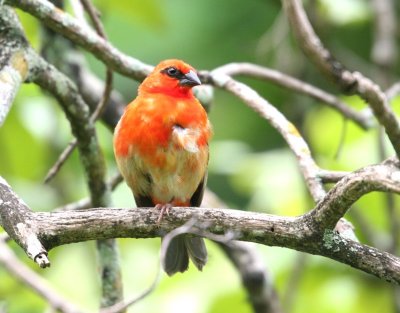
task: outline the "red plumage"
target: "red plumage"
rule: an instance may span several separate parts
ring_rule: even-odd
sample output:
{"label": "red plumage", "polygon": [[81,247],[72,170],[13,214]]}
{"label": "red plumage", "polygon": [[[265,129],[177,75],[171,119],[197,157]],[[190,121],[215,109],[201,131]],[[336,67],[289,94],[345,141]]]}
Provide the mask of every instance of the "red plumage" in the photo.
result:
{"label": "red plumage", "polygon": [[[132,190],[137,206],[156,206],[162,209],[162,212],[172,206],[200,206],[206,181],[208,158],[208,142],[211,136],[211,127],[205,111],[192,92],[192,87],[201,84],[194,70],[190,65],[178,60],[166,60],[159,64],[140,86],[137,98],[128,105],[116,128],[114,138],[114,150],[118,166],[127,183]],[[187,269],[189,256],[199,269],[203,267],[207,259],[207,254],[203,240],[197,237],[182,236],[173,240],[170,246],[164,266],[167,273],[171,275],[179,271],[183,272]]]}

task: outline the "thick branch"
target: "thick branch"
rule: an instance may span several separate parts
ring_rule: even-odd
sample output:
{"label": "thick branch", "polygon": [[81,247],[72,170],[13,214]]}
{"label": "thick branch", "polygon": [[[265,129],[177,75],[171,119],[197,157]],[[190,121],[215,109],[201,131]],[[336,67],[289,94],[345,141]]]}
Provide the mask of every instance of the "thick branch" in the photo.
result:
{"label": "thick branch", "polygon": [[306,55],[315,63],[319,70],[329,77],[345,92],[351,94],[357,94],[368,103],[377,119],[384,128],[396,152],[397,156],[400,156],[400,125],[398,120],[388,103],[388,99],[379,86],[359,72],[352,72],[346,69],[341,63],[334,59],[332,55],[323,45],[321,41],[314,31],[308,19],[303,7],[301,0],[282,0],[285,10],[297,39],[300,46]]}
{"label": "thick branch", "polygon": [[0,126],[3,124],[19,88],[21,84],[27,76],[28,72],[28,64],[26,60],[26,51],[27,43],[20,24],[17,18],[10,7],[2,6],[0,12],[0,66]]}
{"label": "thick branch", "polygon": [[323,235],[313,233],[309,227],[311,220],[304,218],[279,217],[271,215],[234,210],[193,208],[174,208],[167,218],[157,225],[159,214],[157,210],[150,208],[126,209],[106,208],[83,211],[75,211],[51,213],[35,213],[35,219],[39,226],[39,236],[46,247],[50,249],[63,244],[89,240],[123,237],[138,238],[158,237],[182,225],[195,217],[199,223],[210,225],[207,230],[215,234],[224,234],[227,230],[235,231],[237,240],[249,241],[267,245],[285,247],[313,254],[326,256],[357,268],[392,282],[400,283],[400,259],[392,255],[344,238],[332,231],[327,230]]}
{"label": "thick branch", "polygon": [[2,226],[9,236],[13,239],[22,247],[29,257],[37,263],[42,268],[50,266],[50,263],[47,257],[47,252],[38,238],[37,233],[37,225],[32,212],[27,206],[12,190],[6,181],[0,177],[0,221]]}
{"label": "thick branch", "polygon": [[[92,209],[83,211],[45,212],[32,213],[3,182],[0,189],[0,209],[2,220],[2,224],[12,238],[18,242],[33,259],[44,254],[42,246],[49,249],[65,244],[97,239],[124,238],[148,238],[161,236],[186,223],[194,217],[200,225],[208,225],[207,230],[214,234],[224,234],[229,231],[234,233],[237,240],[248,241],[266,245],[285,247],[313,254],[322,255],[354,267],[388,281],[400,284],[400,258],[379,250],[353,241],[340,236],[337,232],[327,229],[321,229],[317,226],[319,221],[313,218],[319,214],[308,214],[298,217],[282,217],[259,213],[225,209],[189,208],[180,207],[174,209],[158,225],[159,211],[153,208],[139,208],[135,209],[109,208]],[[323,202],[328,207],[320,206],[315,209],[316,213],[329,209],[329,202]],[[16,221],[24,226],[14,227]],[[41,249],[34,249],[40,244]],[[365,193],[371,190],[364,190]]]}
{"label": "thick branch", "polygon": [[368,166],[345,176],[329,191],[324,199],[319,203],[315,209],[308,213],[322,232],[325,229],[333,229],[340,218],[344,216],[351,206],[356,201],[365,194],[374,191],[378,191],[391,192],[400,194],[400,170],[398,160],[390,159],[381,164],[377,165]]}

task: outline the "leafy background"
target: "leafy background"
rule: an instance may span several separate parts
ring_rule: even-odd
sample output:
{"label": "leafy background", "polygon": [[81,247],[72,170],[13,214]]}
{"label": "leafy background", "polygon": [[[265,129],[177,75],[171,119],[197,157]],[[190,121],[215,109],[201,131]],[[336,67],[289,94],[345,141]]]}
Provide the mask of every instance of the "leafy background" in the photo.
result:
{"label": "leafy background", "polygon": [[[230,62],[247,61],[271,67],[333,92],[332,86],[324,80],[297,48],[289,32],[279,1],[204,0],[191,2],[180,0],[115,1],[97,0],[95,4],[102,11],[102,18],[110,41],[123,52],[150,64],[155,64],[165,58],[181,58],[199,69],[211,69]],[[312,208],[313,204],[305,189],[293,155],[277,132],[256,114],[232,96],[216,89],[214,103],[210,113],[215,133],[211,146],[209,187],[232,208],[284,215],[298,215]],[[45,186],[42,182],[47,171],[71,138],[69,126],[56,101],[33,85],[23,85],[6,121],[0,130],[0,172],[30,207],[38,211],[49,210],[88,195],[78,157],[75,152],[52,183]],[[287,312],[342,312],[394,312],[391,285],[338,263],[318,256],[302,256],[296,252],[281,248],[258,246]],[[292,120],[310,144],[317,162],[325,169],[350,170],[379,161],[376,130],[365,132],[350,122],[346,123],[345,139],[339,156],[335,157],[345,123],[340,115],[309,98],[297,95],[265,82],[243,79]],[[188,273],[170,278],[164,276],[154,292],[130,310],[141,312],[252,312],[239,278],[233,267],[215,244],[208,242],[210,261],[202,274],[191,268]],[[373,15],[368,1],[346,0],[335,1],[315,0],[313,24],[326,44],[348,67],[359,69],[371,77],[374,73],[370,61]],[[60,247],[50,252],[52,268],[39,270],[16,245],[11,244],[21,259],[47,279],[54,288],[72,301],[93,312],[100,302],[94,242],[88,242]],[[120,239],[119,243],[125,293],[127,297],[138,294],[150,285],[156,274],[159,260],[159,240]],[[47,307],[43,300],[0,268],[0,308],[6,304],[9,312],[43,312]],[[384,195],[373,193],[360,200],[353,209],[364,216],[380,242],[387,241],[388,221],[383,209]],[[101,145],[107,158],[109,173],[116,171],[112,148],[112,133],[100,123],[98,129]],[[138,83],[116,74],[114,86],[128,102],[135,97]],[[39,48],[40,34],[38,21],[26,14],[19,12],[29,39],[34,47]],[[133,199],[127,187],[122,183],[113,194],[114,206],[133,207]],[[90,55],[86,55],[91,69],[104,78],[105,67]],[[364,108],[365,104],[355,97],[345,97],[345,101],[357,108]],[[292,279],[296,267],[301,269],[297,280]],[[365,237],[357,230],[360,240]],[[393,106],[400,106],[397,98]]]}

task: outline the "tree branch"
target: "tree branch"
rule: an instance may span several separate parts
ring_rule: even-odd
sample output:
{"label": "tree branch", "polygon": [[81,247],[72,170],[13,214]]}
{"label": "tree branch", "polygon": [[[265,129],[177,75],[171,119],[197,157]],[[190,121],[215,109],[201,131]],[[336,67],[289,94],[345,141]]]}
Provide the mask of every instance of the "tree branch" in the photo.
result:
{"label": "tree branch", "polygon": [[19,8],[31,14],[41,20],[47,26],[63,35],[92,53],[96,57],[102,61],[113,70],[137,80],[142,80],[149,74],[153,67],[121,53],[107,41],[100,37],[92,30],[84,26],[77,20],[70,15],[59,9],[47,0],[6,0],[5,3]]}
{"label": "tree branch", "polygon": [[312,157],[310,149],[294,125],[286,119],[286,117],[267,101],[251,88],[244,84],[234,80],[229,76],[216,70],[210,73],[210,78],[216,86],[226,90],[235,95],[263,117],[268,120],[273,127],[280,133],[296,156],[302,173],[304,177],[308,188],[312,196],[316,202],[320,201],[326,194],[322,184],[318,176],[319,169]]}
{"label": "tree branch", "polygon": [[[91,203],[90,198],[84,198],[74,202],[70,203],[60,207],[54,209],[54,211],[79,210],[82,210],[91,208]],[[117,186],[117,185],[123,181],[123,179],[122,175],[118,172],[112,177],[111,178],[107,183],[109,187],[108,187],[112,192]]]}
{"label": "tree branch", "polygon": [[[247,104],[251,108],[261,115],[263,118],[267,119],[270,123],[282,136],[286,141],[293,152],[298,162],[300,170],[305,180],[308,189],[315,202],[318,203],[325,198],[326,192],[320,178],[321,172],[311,155],[311,152],[307,144],[294,125],[286,119],[286,117],[267,101],[251,88],[244,84],[236,81],[227,75],[217,69],[211,72],[209,77],[216,86],[226,90],[235,95]],[[352,237],[356,237],[352,229],[342,224],[350,224],[343,219],[338,219],[338,224],[336,230],[340,232],[343,229],[346,233]]]}
{"label": "tree branch", "polygon": [[55,96],[61,105],[71,125],[72,131],[78,141],[78,146],[87,177],[93,205],[96,203],[102,203],[109,198],[110,193],[106,191],[107,187],[103,180],[105,175],[105,167],[104,160],[97,141],[94,125],[89,119],[89,111],[88,107],[81,97],[74,84],[63,74],[32,51],[30,55],[31,65],[35,74],[31,76],[32,81],[47,90]]}
{"label": "tree branch", "polygon": [[24,283],[45,299],[48,304],[55,310],[65,313],[78,313],[83,311],[77,308],[67,300],[57,293],[54,290],[43,278],[19,260],[18,258],[2,239],[0,239],[0,262],[11,274]]}
{"label": "tree branch", "polygon": [[389,281],[400,283],[400,259],[392,255],[344,238],[332,231],[326,231],[323,236],[313,236],[304,218],[297,218],[281,217],[264,214],[222,209],[184,208],[174,208],[169,217],[157,225],[159,212],[152,208],[124,209],[111,208],[107,209],[102,208],[85,211],[75,211],[51,213],[36,213],[35,218],[40,226],[39,235],[47,248],[53,248],[59,245],[87,240],[123,237],[142,238],[158,237],[182,225],[194,217],[201,223],[209,224],[208,231],[215,234],[223,234],[228,230],[234,231],[237,235],[236,239],[268,245],[285,247],[305,252],[326,256],[357,268]]}
{"label": "tree branch", "polygon": [[333,171],[321,169],[320,170],[318,175],[322,182],[325,183],[335,183],[337,182],[345,176],[349,174],[349,172],[341,171]]}
{"label": "tree branch", "polygon": [[[107,67],[106,72],[105,87],[102,96],[95,109],[90,117],[90,119],[93,123],[101,116],[110,97],[112,91],[113,73],[111,69]],[[107,37],[103,26],[99,18],[97,10],[93,5],[90,0],[80,0],[89,15],[96,30],[99,36],[107,41]]]}
{"label": "tree branch", "polygon": [[[43,0],[6,0],[6,2],[23,10],[31,14],[39,19],[52,29],[60,33],[78,45],[91,52],[108,66],[121,74],[137,80],[142,80],[152,70],[152,66],[145,64],[138,60],[125,55],[120,52],[109,43],[92,31],[68,14],[56,9],[51,3]],[[240,64],[241,67],[252,66],[252,69],[241,69],[244,73],[270,80],[280,85],[309,95],[329,105],[354,121],[363,128],[367,128],[371,127],[371,120],[368,112],[359,113],[348,107],[342,102],[335,97],[315,87],[305,84],[301,85],[297,80],[287,75],[254,65],[244,64]],[[219,69],[226,70],[237,72],[237,64],[232,64]]]}
{"label": "tree branch", "polygon": [[262,262],[256,249],[256,248],[248,243],[236,241],[233,241],[227,244],[221,244],[219,245],[238,270],[241,276],[242,283],[247,291],[249,299],[255,313],[281,313],[282,311],[281,305],[273,283],[273,280],[268,272],[266,271],[264,262]]}
{"label": "tree branch", "polygon": [[2,6],[0,11],[0,34],[1,32],[0,43],[1,48],[0,51],[0,126],[3,124],[21,84],[26,78],[28,74],[28,64],[26,58],[26,52],[27,43],[21,26],[16,16],[15,16],[10,8]]}
{"label": "tree branch", "polygon": [[371,2],[372,8],[375,13],[374,16],[375,20],[374,39],[372,51],[372,58],[375,63],[382,67],[387,69],[394,65],[397,57],[396,35],[397,27],[395,4],[393,0],[373,0]]}
{"label": "tree branch", "polygon": [[[13,239],[17,241],[33,259],[37,259],[30,246],[39,246],[35,253],[43,253],[44,247],[48,249],[68,243],[94,239],[107,239],[117,237],[128,237],[145,238],[163,235],[194,217],[202,223],[208,223],[210,233],[219,234],[233,230],[236,235],[235,239],[285,247],[314,254],[323,255],[347,264],[392,282],[400,282],[400,259],[392,255],[342,237],[332,230],[336,220],[345,214],[351,204],[364,194],[373,190],[398,191],[398,165],[383,164],[366,168],[345,177],[326,195],[320,179],[321,172],[312,158],[308,147],[293,125],[278,111],[252,89],[221,72],[216,71],[210,73],[212,82],[218,87],[225,89],[240,98],[265,118],[281,133],[297,157],[308,187],[318,205],[313,211],[300,217],[292,218],[220,209],[174,208],[170,216],[157,225],[158,212],[149,208],[130,209],[95,209],[82,212],[33,213],[26,207],[21,210],[10,209],[10,205],[20,208],[23,204],[6,188],[1,189],[1,199],[13,199],[0,203],[1,223]],[[298,34],[304,42],[304,49],[310,53],[315,62],[337,82],[344,91],[358,94],[368,101],[380,123],[384,125],[395,149],[399,152],[400,133],[397,120],[388,106],[386,97],[377,86],[359,73],[352,73],[343,68],[341,64],[334,60],[315,35],[298,1],[284,0],[294,22],[306,23],[305,32]],[[36,83],[52,91],[62,104],[67,116],[71,121],[73,132],[80,142],[83,162],[89,177],[90,188],[101,193],[104,187],[101,161],[94,153],[97,145],[92,123],[86,123],[88,111],[83,100],[79,97],[73,84],[50,65],[30,51],[29,60],[32,65],[32,77]],[[75,19],[44,0],[6,0],[6,2],[21,8],[42,20],[46,24],[91,52],[111,68],[123,74],[140,80],[150,71],[152,67],[124,55],[92,31],[82,27]],[[378,175],[378,181],[367,180],[365,189],[359,177],[370,178],[367,174],[372,167]],[[20,232],[10,221],[30,225],[29,232]],[[382,175],[379,165],[388,170]],[[34,243],[26,240],[26,236],[34,238]]]}
{"label": "tree branch", "polygon": [[329,191],[324,199],[318,204],[316,208],[308,213],[317,224],[317,227],[322,231],[325,229],[332,229],[341,217],[348,211],[352,204],[365,194],[374,191],[380,191],[396,193],[400,194],[400,173],[399,162],[394,159],[389,159],[381,164],[368,166],[349,174],[342,179]]}
{"label": "tree branch", "polygon": [[[220,247],[236,268],[241,278],[243,286],[247,292],[248,299],[252,306],[255,313],[281,313],[282,309],[277,292],[274,286],[274,283],[265,263],[262,258],[257,249],[253,244],[249,243],[234,241],[226,243],[218,243]],[[219,197],[207,188],[205,191],[202,207],[227,207],[225,203],[218,198]]]}
{"label": "tree branch", "polygon": [[389,100],[393,100],[392,99],[400,94],[400,82],[395,82],[390,88],[385,91],[386,95]]}
{"label": "tree branch", "polygon": [[[90,116],[90,112],[89,108],[80,95],[76,86],[69,78],[39,56],[31,49],[29,49],[29,64],[31,68],[29,79],[51,93],[57,99],[65,113],[71,125],[72,132],[76,138],[80,155],[87,179],[90,193],[91,205],[97,207],[110,206],[111,193],[105,181],[105,174],[106,174],[104,157],[98,143],[94,121]],[[108,306],[120,301],[122,297],[122,287],[117,253],[115,240],[106,240],[97,243],[98,251],[101,256],[100,263],[103,293],[104,295],[102,303],[103,306]]]}
{"label": "tree branch", "polygon": [[[320,228],[320,221],[316,219],[322,212],[329,211],[333,203],[329,201],[325,201],[310,213],[297,217],[282,217],[259,213],[225,209],[190,208],[180,207],[173,208],[168,216],[158,224],[159,211],[153,208],[139,208],[135,209],[117,208],[103,208],[80,211],[48,212],[42,212],[32,213],[8,187],[1,187],[0,192],[0,199],[7,199],[0,203],[0,209],[3,226],[14,240],[21,244],[24,249],[33,260],[46,252],[41,249],[31,249],[37,246],[38,238],[45,249],[51,249],[64,244],[98,239],[123,238],[143,238],[160,237],[194,218],[202,225],[208,225],[207,230],[211,233],[218,235],[233,231],[236,240],[248,241],[271,246],[279,246],[328,257],[366,272],[388,281],[400,284],[400,258],[393,255],[343,237],[333,230]],[[18,225],[19,221],[25,225],[34,225],[29,232],[16,231],[11,225]],[[364,194],[372,190],[361,188]],[[355,190],[358,196],[361,191]],[[8,186],[3,181],[2,186]],[[34,241],[27,240],[34,237]],[[397,176],[398,170],[393,175]]]}
{"label": "tree branch", "polygon": [[368,103],[379,122],[384,127],[396,153],[400,157],[400,125],[398,120],[388,103],[388,99],[379,86],[359,72],[352,72],[346,69],[341,63],[334,59],[332,55],[323,45],[321,41],[314,31],[308,19],[303,7],[301,0],[282,0],[285,11],[291,24],[292,30],[296,36],[299,45],[307,56],[314,62],[318,69],[329,77],[339,86],[341,90],[349,94],[357,94]]}
{"label": "tree branch", "polygon": [[[27,206],[12,190],[8,183],[4,179],[0,177],[0,221],[2,226],[9,236],[13,239],[20,245],[30,258],[36,262],[41,268],[49,267],[50,263],[47,257],[47,252],[45,248],[42,244],[37,235],[37,225],[34,220],[32,211]],[[15,212],[16,208],[18,208],[18,212]]]}
{"label": "tree branch", "polygon": [[364,112],[358,112],[333,95],[312,85],[306,83],[295,78],[278,71],[250,63],[229,63],[214,70],[230,76],[237,75],[244,75],[270,81],[278,85],[286,88],[309,96],[326,104],[341,114],[346,118],[350,119],[364,129],[370,128],[373,124],[370,113]]}
{"label": "tree branch", "polygon": [[[91,112],[90,120],[93,124],[101,116],[110,97],[112,90],[113,74],[111,69],[107,68],[106,73],[105,87],[101,98],[92,113]],[[57,173],[68,158],[71,154],[77,145],[77,140],[73,139],[68,145],[64,151],[63,151],[53,167],[49,171],[45,178],[45,183],[49,182]],[[102,24],[98,16],[98,12],[93,5],[90,0],[81,0],[81,2],[90,17],[98,35],[103,39],[108,40],[106,35]]]}

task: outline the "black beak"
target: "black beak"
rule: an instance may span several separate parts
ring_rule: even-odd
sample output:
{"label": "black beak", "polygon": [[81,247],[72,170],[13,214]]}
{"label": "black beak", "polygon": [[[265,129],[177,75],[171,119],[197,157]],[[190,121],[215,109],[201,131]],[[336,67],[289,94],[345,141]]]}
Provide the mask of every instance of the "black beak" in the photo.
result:
{"label": "black beak", "polygon": [[201,82],[198,76],[194,71],[190,70],[189,73],[185,74],[179,81],[179,84],[182,86],[189,86],[193,87],[194,86],[201,85]]}

